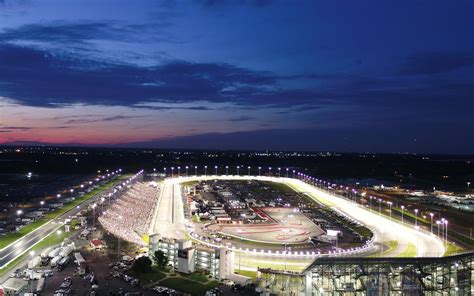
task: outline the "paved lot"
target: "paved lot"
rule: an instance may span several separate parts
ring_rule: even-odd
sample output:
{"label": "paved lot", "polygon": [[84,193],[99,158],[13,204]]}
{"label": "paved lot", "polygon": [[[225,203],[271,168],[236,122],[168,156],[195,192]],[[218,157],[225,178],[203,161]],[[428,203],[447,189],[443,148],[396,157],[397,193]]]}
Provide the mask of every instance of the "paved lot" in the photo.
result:
{"label": "paved lot", "polygon": [[292,208],[265,208],[260,210],[274,223],[263,223],[239,225],[225,224],[214,224],[209,226],[208,229],[241,238],[245,240],[249,240],[268,243],[278,244],[287,243],[291,244],[308,243],[308,238],[320,235],[324,232],[308,218],[299,212],[294,212]]}

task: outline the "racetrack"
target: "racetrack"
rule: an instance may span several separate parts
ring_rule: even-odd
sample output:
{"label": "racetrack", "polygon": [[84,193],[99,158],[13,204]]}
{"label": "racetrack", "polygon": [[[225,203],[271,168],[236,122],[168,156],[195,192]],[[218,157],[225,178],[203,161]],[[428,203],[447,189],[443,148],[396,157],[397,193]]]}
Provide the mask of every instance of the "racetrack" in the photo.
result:
{"label": "racetrack", "polygon": [[444,248],[442,240],[435,236],[421,230],[417,230],[411,225],[403,225],[384,216],[382,216],[362,206],[347,200],[341,197],[335,196],[322,191],[311,185],[297,179],[278,177],[256,176],[214,176],[209,175],[207,176],[199,176],[181,177],[165,180],[163,189],[156,215],[153,232],[161,234],[166,237],[183,238],[185,233],[183,207],[179,183],[192,181],[211,180],[215,179],[226,180],[256,180],[277,182],[286,184],[298,192],[304,193],[311,197],[312,199],[332,205],[333,210],[338,211],[351,218],[358,221],[371,229],[374,233],[374,242],[380,246],[383,242],[394,240],[398,242],[398,246],[392,252],[394,253],[384,255],[396,255],[403,252],[410,245],[416,246],[416,257],[438,257],[444,255]]}

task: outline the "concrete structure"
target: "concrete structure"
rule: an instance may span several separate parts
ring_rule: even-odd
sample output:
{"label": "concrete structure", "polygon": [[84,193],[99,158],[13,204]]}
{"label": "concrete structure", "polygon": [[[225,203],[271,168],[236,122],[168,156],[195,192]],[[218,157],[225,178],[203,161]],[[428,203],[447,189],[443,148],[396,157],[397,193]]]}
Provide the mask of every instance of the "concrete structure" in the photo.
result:
{"label": "concrete structure", "polygon": [[162,251],[168,256],[170,265],[177,271],[183,273],[191,273],[195,271],[202,271],[207,272],[214,278],[219,279],[226,279],[233,273],[234,269],[235,254],[232,250],[225,248],[214,248],[200,245],[194,246],[190,240],[183,240],[160,238],[159,235],[152,235],[150,238],[149,253],[153,254],[158,250]]}
{"label": "concrete structure", "polygon": [[374,258],[326,257],[317,258],[303,273],[295,273],[271,270],[259,270],[258,284],[261,291],[283,295],[318,295],[323,296],[350,295],[357,296],[367,295],[372,296],[409,295],[474,295],[474,252],[447,257],[423,258]]}

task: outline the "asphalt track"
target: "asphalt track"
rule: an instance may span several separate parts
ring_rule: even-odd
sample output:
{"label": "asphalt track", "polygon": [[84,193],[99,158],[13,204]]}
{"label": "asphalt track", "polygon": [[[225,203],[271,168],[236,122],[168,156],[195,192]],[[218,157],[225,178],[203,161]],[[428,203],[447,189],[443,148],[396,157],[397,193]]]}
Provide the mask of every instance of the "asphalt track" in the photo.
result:
{"label": "asphalt track", "polygon": [[358,221],[371,229],[374,233],[374,241],[376,245],[380,245],[384,242],[395,240],[399,243],[397,247],[393,252],[394,256],[402,252],[410,245],[416,246],[416,257],[441,257],[444,253],[443,241],[439,238],[425,231],[417,230],[411,225],[403,224],[399,223],[355,203],[340,197],[329,194],[309,184],[297,179],[278,177],[256,176],[221,176],[209,175],[207,176],[198,176],[171,178],[165,180],[164,182],[154,225],[154,233],[158,233],[165,237],[184,238],[185,231],[185,225],[182,199],[179,183],[193,181],[220,179],[223,180],[248,180],[250,179],[283,183],[287,184],[295,190],[306,194],[317,201],[330,204],[334,210],[338,211],[351,218]]}
{"label": "asphalt track", "polygon": [[42,240],[49,235],[53,233],[61,227],[64,220],[76,214],[84,207],[96,201],[99,197],[113,189],[113,188],[105,191],[101,191],[96,194],[89,199],[80,204],[80,208],[75,207],[56,218],[48,222],[7,246],[0,250],[0,268],[3,268],[18,257],[27,251],[36,244]]}
{"label": "asphalt track", "polygon": [[160,234],[162,237],[178,239],[183,239],[185,236],[185,221],[183,204],[179,185],[180,179],[166,179],[163,184],[155,214],[151,229],[151,234]]}

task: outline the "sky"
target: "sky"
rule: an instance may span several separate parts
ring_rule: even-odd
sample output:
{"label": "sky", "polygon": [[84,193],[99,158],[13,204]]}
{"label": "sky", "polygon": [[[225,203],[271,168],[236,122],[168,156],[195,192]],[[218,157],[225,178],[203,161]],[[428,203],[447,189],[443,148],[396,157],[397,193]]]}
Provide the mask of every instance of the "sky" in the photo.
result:
{"label": "sky", "polygon": [[314,151],[472,154],[474,150],[474,13],[474,1],[375,1],[230,0],[174,1],[10,0],[0,0],[0,144],[30,144],[201,149],[290,150]]}

